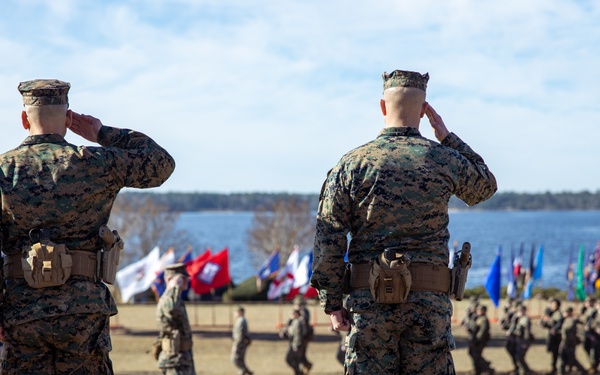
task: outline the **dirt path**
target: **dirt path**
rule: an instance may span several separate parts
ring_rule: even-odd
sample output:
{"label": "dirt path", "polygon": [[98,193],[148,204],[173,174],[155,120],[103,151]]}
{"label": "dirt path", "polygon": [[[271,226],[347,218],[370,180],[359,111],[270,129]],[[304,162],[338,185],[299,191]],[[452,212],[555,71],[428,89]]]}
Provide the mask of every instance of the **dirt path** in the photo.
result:
{"label": "dirt path", "polygon": [[[160,374],[149,351],[157,334],[154,305],[121,305],[117,316],[111,319],[113,349],[111,356],[116,374]],[[216,305],[188,305],[188,311],[194,332],[194,357],[198,374],[237,374],[236,370],[230,361],[231,343],[230,333],[235,305],[220,304]],[[278,338],[278,326],[286,320],[292,305],[260,304],[245,303],[244,305],[253,341],[246,358],[248,367],[257,375],[271,375],[291,374],[292,372],[285,362],[285,354],[287,350],[287,341]],[[339,341],[337,336],[329,330],[328,317],[321,312],[316,305],[311,305],[310,309],[315,329],[315,339],[308,347],[308,358],[315,364],[310,375],[330,375],[342,373],[342,367],[335,359],[336,349]],[[492,323],[492,340],[484,352],[484,357],[492,362],[498,374],[507,373],[513,368],[510,359],[504,348],[504,334],[497,323]],[[533,327],[536,340],[527,355],[527,360],[533,370],[540,373],[549,372],[549,356],[544,347],[545,333],[534,319]],[[457,373],[468,374],[473,367],[467,352],[466,331],[455,323],[453,330],[457,343],[457,349],[453,352]],[[468,304],[464,302],[455,302],[455,315],[453,322],[459,322]],[[530,306],[530,314],[535,315],[543,309],[544,303],[534,301]],[[578,348],[578,358],[586,368],[589,364],[582,349]],[[490,315],[492,319],[501,313],[492,307]]]}

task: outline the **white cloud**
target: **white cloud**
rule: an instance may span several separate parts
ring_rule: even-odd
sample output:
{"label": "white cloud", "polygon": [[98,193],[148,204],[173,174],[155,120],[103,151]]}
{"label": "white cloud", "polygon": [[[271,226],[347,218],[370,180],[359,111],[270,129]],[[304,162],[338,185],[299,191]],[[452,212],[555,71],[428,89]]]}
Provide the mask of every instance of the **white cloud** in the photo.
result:
{"label": "white cloud", "polygon": [[[5,57],[0,63],[0,115],[7,129],[0,141],[0,151],[14,147],[27,135],[19,126],[20,99],[16,87],[20,80],[55,77],[72,82],[71,108],[100,117],[106,124],[140,130],[152,136],[177,158],[177,171],[161,190],[194,191],[278,191],[317,192],[328,169],[347,151],[375,137],[383,125],[378,106],[381,89],[380,73],[398,68],[430,72],[428,98],[445,119],[449,127],[478,150],[498,175],[501,190],[533,191],[598,190],[600,185],[590,172],[598,168],[589,151],[600,133],[599,76],[600,7],[595,1],[440,1],[359,3],[303,1],[141,1],[137,0],[93,2],[8,0],[0,5],[0,50]],[[427,124],[422,125],[422,134],[433,137]],[[67,136],[70,142],[84,143],[76,137]]]}

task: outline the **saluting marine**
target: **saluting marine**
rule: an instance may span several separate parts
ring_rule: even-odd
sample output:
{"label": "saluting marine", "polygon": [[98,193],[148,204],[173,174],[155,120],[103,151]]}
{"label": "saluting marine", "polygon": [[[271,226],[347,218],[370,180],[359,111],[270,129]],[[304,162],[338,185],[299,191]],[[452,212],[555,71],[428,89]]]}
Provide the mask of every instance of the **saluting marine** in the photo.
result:
{"label": "saluting marine", "polygon": [[[441,117],[425,99],[429,75],[410,71],[396,70],[383,75],[383,97],[379,103],[386,125],[377,138],[346,153],[328,174],[321,190],[317,218],[313,272],[310,284],[318,290],[322,309],[329,315],[334,329],[349,330],[345,369],[346,373],[385,374],[453,374],[454,368],[451,351],[456,347],[451,328],[452,305],[449,297],[452,279],[449,263],[448,201],[454,194],[469,205],[474,205],[492,196],[497,189],[496,180],[481,157],[455,134],[448,131]],[[427,115],[438,143],[423,137],[419,130],[420,119]],[[346,294],[344,283],[346,250],[351,265]],[[342,305],[342,296],[349,293],[346,310]]]}
{"label": "saluting marine", "polygon": [[[160,186],[171,174],[176,166],[173,158],[151,138],[139,132],[107,126],[95,117],[79,114],[69,109],[68,93],[71,86],[68,82],[50,79],[21,82],[17,88],[23,97],[24,109],[21,114],[22,127],[30,134],[19,146],[0,155],[0,223],[5,284],[2,326],[5,345],[2,361],[2,374],[113,374],[109,353],[111,346],[108,317],[117,313],[116,305],[106,283],[113,283],[123,243],[116,232],[106,228],[116,195],[123,187],[146,188]],[[99,146],[78,146],[68,143],[65,139],[68,130]]]}

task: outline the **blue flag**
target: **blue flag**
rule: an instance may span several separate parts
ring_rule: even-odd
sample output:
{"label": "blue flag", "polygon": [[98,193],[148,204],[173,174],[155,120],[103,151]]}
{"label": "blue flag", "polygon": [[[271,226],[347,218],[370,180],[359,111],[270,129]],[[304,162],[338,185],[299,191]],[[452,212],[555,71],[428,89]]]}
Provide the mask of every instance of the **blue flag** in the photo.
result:
{"label": "blue flag", "polygon": [[536,257],[535,264],[533,272],[533,281],[535,281],[539,280],[542,276],[543,256],[544,249],[543,245],[540,245],[540,247],[538,250]]}
{"label": "blue flag", "polygon": [[257,272],[257,278],[262,281],[269,277],[271,275],[278,270],[280,266],[279,251],[275,249],[272,253],[269,258],[265,261],[261,267]]}
{"label": "blue flag", "polygon": [[497,252],[496,257],[490,269],[489,273],[485,282],[485,288],[494,304],[495,308],[499,306],[500,295],[501,291],[501,247],[499,247]]}

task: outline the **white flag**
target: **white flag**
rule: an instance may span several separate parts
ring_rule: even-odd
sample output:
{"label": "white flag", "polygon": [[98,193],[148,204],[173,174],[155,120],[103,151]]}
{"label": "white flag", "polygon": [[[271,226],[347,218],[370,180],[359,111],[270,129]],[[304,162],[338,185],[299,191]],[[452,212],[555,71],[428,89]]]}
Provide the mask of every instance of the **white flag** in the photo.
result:
{"label": "white flag", "polygon": [[295,246],[286,263],[284,267],[280,269],[278,274],[275,279],[271,283],[267,295],[268,299],[272,300],[277,298],[289,291],[293,283],[295,273],[298,266],[299,260],[299,250],[298,246]]}
{"label": "white flag", "polygon": [[121,294],[121,298],[124,303],[129,301],[134,295],[148,290],[158,274],[164,268],[159,255],[159,248],[155,247],[147,256],[136,262],[125,267],[116,273],[116,278]]}

